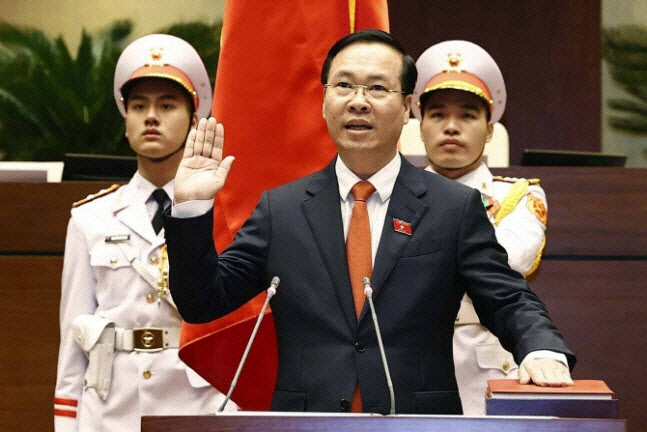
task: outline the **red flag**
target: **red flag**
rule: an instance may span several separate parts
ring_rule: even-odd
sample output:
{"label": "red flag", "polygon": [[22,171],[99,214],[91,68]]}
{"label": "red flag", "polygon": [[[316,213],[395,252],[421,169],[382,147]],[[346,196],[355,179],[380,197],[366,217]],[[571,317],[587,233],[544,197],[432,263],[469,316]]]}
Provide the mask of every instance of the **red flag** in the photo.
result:
{"label": "red flag", "polygon": [[[214,116],[225,128],[224,154],[237,157],[225,186],[216,196],[214,211],[214,237],[218,251],[222,251],[232,240],[235,233],[250,215],[264,190],[289,182],[323,168],[337,152],[322,117],[323,90],[320,80],[320,71],[327,52],[334,42],[351,32],[368,28],[388,29],[387,0],[293,0],[282,2],[271,2],[264,0],[234,0],[225,4],[220,55],[212,111]],[[222,392],[227,392],[237,366],[265,297],[261,295],[226,317],[204,325],[183,325],[180,356],[185,362]],[[272,315],[267,314],[232,398],[244,410],[269,410],[276,373],[276,343]]]}

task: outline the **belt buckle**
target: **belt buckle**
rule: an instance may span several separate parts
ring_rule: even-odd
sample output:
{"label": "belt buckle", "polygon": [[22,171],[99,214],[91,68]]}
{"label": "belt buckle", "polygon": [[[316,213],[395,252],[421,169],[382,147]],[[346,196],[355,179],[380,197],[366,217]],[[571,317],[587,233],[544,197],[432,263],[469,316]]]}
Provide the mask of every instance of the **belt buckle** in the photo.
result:
{"label": "belt buckle", "polygon": [[141,352],[157,352],[163,350],[163,330],[160,328],[133,328],[133,341],[134,351]]}

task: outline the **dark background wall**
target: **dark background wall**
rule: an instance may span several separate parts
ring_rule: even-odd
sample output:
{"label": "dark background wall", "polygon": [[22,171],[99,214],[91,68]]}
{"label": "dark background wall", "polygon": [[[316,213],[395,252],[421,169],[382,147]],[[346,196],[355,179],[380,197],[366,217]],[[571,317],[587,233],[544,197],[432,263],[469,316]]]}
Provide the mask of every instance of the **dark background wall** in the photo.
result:
{"label": "dark background wall", "polygon": [[399,0],[390,4],[390,24],[392,34],[401,41],[415,60],[427,48],[437,42],[452,39],[465,39],[479,44],[491,54],[501,69],[507,86],[508,98],[506,110],[502,123],[507,127],[510,137],[510,165],[519,164],[524,148],[600,151],[601,143],[600,135],[601,49],[600,39],[601,9],[600,0],[493,1],[489,0]]}

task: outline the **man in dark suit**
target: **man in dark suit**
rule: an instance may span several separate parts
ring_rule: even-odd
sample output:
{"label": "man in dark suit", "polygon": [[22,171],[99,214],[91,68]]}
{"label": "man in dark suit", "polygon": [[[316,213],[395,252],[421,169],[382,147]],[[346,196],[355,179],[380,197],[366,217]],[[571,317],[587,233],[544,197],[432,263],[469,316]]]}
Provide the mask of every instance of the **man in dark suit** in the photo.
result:
{"label": "man in dark suit", "polygon": [[231,246],[218,257],[211,236],[213,196],[222,188],[234,157],[221,158],[225,129],[213,119],[201,120],[197,129],[190,133],[182,163],[176,176],[174,213],[165,222],[170,264],[171,291],[182,317],[189,322],[206,322],[233,311],[267,287],[274,275],[281,277],[281,285],[272,301],[279,350],[278,373],[271,409],[286,411],[341,411],[389,412],[390,400],[373,322],[362,294],[362,276],[371,276],[373,295],[395,391],[395,408],[398,413],[461,413],[452,357],[452,333],[462,294],[469,293],[483,324],[493,332],[538,385],[570,385],[569,367],[576,362],[540,301],[528,288],[522,276],[508,267],[506,253],[498,244],[477,191],[411,166],[397,153],[397,143],[403,124],[408,121],[413,88],[416,80],[415,65],[396,40],[384,32],[372,30],[354,33],[338,41],[331,49],[321,71],[324,88],[323,114],[339,155],[321,171],[263,194],[255,211],[236,236]]}

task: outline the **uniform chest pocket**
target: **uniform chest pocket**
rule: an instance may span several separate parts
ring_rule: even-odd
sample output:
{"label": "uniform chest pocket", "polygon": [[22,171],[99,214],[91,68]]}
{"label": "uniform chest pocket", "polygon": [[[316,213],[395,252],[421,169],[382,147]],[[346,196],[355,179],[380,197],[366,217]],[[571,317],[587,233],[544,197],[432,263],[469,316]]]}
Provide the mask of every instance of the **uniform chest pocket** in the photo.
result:
{"label": "uniform chest pocket", "polygon": [[475,346],[476,357],[478,366],[484,370],[498,370],[501,374],[502,378],[513,372],[517,371],[518,367],[514,361],[512,354],[502,348],[498,342],[485,344],[479,344]]}
{"label": "uniform chest pocket", "polygon": [[403,258],[420,256],[430,254],[438,251],[444,249],[447,236],[448,235],[445,234],[433,237],[427,237],[413,238],[407,246],[401,257]]}
{"label": "uniform chest pocket", "polygon": [[91,266],[95,267],[116,269],[131,266],[123,251],[115,244],[101,244],[94,247],[90,253],[90,262]]}

